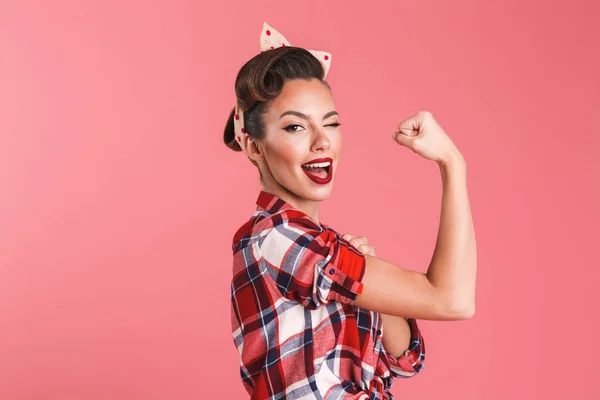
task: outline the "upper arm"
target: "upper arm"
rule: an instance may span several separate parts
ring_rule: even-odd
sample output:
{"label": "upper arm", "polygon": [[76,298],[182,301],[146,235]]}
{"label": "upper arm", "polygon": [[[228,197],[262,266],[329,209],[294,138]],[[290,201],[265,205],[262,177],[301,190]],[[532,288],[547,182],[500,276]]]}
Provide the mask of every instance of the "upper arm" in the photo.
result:
{"label": "upper arm", "polygon": [[383,259],[365,254],[366,264],[365,272],[362,280],[363,286],[362,293],[356,297],[355,304],[360,307],[382,313],[410,318],[429,320],[456,320],[464,318],[464,314],[459,310],[455,308],[450,298],[439,288],[434,287],[428,279],[426,274],[416,271],[407,270]]}

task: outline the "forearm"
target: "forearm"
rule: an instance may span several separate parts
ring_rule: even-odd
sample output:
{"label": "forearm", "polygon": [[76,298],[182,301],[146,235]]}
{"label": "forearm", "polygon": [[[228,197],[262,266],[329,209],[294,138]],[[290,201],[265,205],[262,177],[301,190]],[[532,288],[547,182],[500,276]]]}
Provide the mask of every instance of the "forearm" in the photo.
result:
{"label": "forearm", "polygon": [[431,283],[443,293],[448,307],[455,312],[471,314],[474,312],[474,307],[476,272],[476,244],[473,224],[468,197],[466,177],[466,164],[463,157],[459,154],[440,164],[443,186],[442,204],[439,229],[435,249],[427,272],[427,276]]}

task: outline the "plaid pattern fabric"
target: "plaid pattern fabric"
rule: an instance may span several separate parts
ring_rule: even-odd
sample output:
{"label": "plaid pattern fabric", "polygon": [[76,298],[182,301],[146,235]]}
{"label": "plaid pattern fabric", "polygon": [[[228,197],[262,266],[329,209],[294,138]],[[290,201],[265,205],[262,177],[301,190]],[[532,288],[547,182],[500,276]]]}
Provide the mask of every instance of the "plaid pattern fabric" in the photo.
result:
{"label": "plaid pattern fabric", "polygon": [[425,349],[423,338],[414,319],[408,318],[411,334],[410,348],[400,357],[396,358],[386,352],[382,344],[383,326],[380,314],[354,305],[357,296],[362,290],[362,280],[366,266],[365,257],[338,233],[326,225],[319,223],[276,196],[261,190],[256,202],[257,210],[235,234],[233,240],[233,275],[231,283],[231,322],[234,343],[240,355],[240,375],[245,388],[253,399],[395,399],[390,392],[394,377],[405,378],[413,376],[423,368]]}

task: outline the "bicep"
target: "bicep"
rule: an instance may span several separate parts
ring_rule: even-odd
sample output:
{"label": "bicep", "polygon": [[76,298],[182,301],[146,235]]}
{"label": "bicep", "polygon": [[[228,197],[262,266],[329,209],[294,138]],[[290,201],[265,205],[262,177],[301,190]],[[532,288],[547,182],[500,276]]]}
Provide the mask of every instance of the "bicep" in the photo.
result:
{"label": "bicep", "polygon": [[366,261],[366,267],[362,280],[363,286],[362,293],[355,298],[355,305],[369,310],[386,314],[426,320],[454,320],[461,319],[460,313],[455,312],[449,299],[440,289],[433,286],[424,273],[408,270],[383,259],[369,255],[365,255]]}

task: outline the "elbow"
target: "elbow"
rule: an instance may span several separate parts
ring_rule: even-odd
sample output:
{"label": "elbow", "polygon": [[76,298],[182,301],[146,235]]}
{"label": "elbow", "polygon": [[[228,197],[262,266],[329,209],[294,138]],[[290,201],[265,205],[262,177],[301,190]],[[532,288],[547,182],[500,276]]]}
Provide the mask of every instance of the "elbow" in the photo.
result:
{"label": "elbow", "polygon": [[449,320],[465,320],[473,318],[475,314],[475,306],[474,302],[468,302],[466,303],[455,303],[448,307],[446,311],[446,318]]}
{"label": "elbow", "polygon": [[474,304],[467,308],[463,308],[459,314],[460,318],[458,319],[462,320],[465,320],[473,318],[475,314],[475,308]]}

